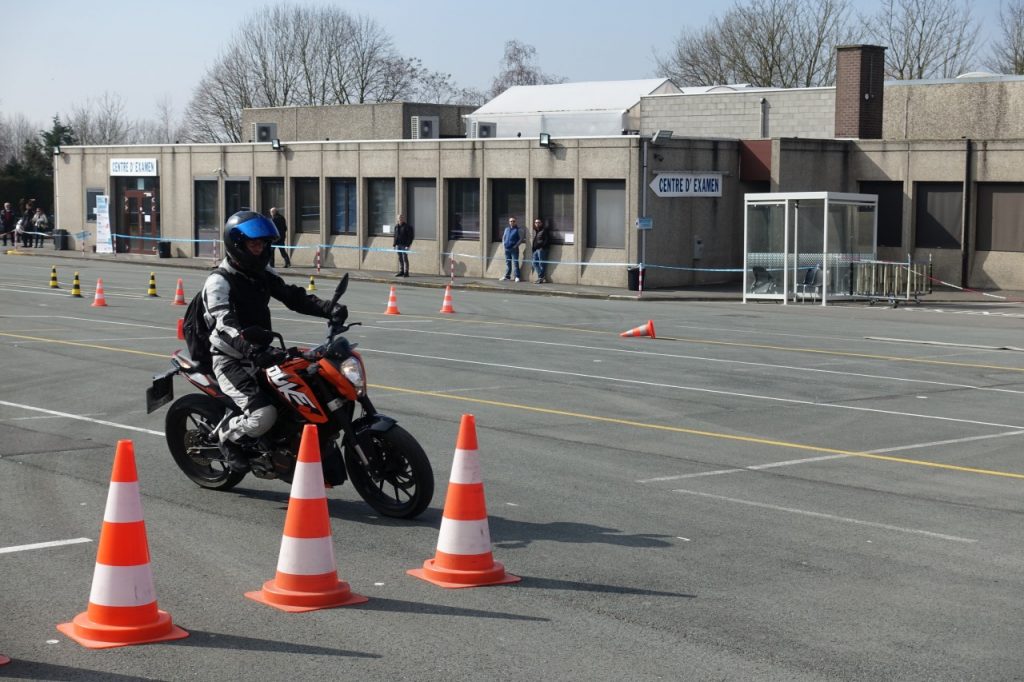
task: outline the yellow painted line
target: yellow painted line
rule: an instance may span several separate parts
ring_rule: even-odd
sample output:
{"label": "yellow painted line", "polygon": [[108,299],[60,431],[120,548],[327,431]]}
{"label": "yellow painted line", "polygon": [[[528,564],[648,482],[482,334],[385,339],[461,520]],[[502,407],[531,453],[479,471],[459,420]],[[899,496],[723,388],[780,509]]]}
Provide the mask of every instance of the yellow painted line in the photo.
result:
{"label": "yellow painted line", "polygon": [[[959,472],[1024,480],[1024,474],[960,466],[930,461],[896,457],[781,441],[648,423],[616,418],[592,415],[464,396],[457,396],[438,392],[371,384],[373,388],[414,395],[419,395],[553,415],[655,430],[790,449],[842,455],[882,461],[928,467]],[[107,346],[0,332],[0,336],[140,355],[168,359],[169,355]]]}
{"label": "yellow painted line", "polygon": [[579,413],[464,396],[453,395],[439,392],[370,384],[372,388],[415,395],[420,395],[538,413],[575,418],[586,420],[668,432],[782,448],[832,454],[942,469],[960,472],[1024,480],[1024,474],[962,466],[924,460],[912,459],[789,442],[715,432],[642,422],[631,420]]}
{"label": "yellow painted line", "polygon": [[55,339],[0,332],[0,336],[19,339],[64,345],[127,353],[160,358],[170,359],[170,355],[166,353],[162,354],[123,348],[112,347],[95,344],[61,340]]}

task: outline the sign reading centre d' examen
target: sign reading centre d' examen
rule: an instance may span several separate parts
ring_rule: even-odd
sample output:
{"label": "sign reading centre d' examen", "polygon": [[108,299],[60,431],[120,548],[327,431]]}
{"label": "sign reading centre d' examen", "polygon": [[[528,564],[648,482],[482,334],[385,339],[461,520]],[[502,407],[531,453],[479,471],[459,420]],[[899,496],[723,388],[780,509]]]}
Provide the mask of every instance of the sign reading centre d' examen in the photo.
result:
{"label": "sign reading centre d' examen", "polygon": [[115,159],[110,159],[110,176],[157,176],[157,158]]}
{"label": "sign reading centre d' examen", "polygon": [[715,173],[667,172],[669,173],[658,173],[649,185],[658,197],[717,197],[722,195],[722,174]]}

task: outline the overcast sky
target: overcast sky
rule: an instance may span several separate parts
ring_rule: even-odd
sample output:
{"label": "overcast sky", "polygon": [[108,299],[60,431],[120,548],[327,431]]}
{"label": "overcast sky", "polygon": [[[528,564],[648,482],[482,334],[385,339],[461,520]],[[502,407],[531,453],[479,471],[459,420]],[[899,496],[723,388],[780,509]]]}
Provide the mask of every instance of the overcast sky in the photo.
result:
{"label": "overcast sky", "polygon": [[[107,91],[121,96],[130,119],[155,117],[155,101],[169,96],[177,115],[185,108],[196,84],[230,39],[242,20],[266,3],[225,0],[175,0],[167,2],[52,0],[18,0],[4,4],[0,19],[0,111],[9,116],[21,112],[43,127],[54,117]],[[351,0],[328,2],[354,14],[372,16],[392,36],[401,55],[420,58],[427,69],[451,73],[458,86],[486,90],[499,67],[505,41],[513,39],[535,46],[542,71],[574,81],[636,79],[654,76],[653,49],[665,54],[683,28],[698,28],[731,4],[727,1],[624,0],[517,0],[501,3],[460,0]],[[973,1],[974,15],[983,21],[983,34],[992,34],[998,18],[999,0]],[[875,12],[880,0],[853,0],[860,11]]]}

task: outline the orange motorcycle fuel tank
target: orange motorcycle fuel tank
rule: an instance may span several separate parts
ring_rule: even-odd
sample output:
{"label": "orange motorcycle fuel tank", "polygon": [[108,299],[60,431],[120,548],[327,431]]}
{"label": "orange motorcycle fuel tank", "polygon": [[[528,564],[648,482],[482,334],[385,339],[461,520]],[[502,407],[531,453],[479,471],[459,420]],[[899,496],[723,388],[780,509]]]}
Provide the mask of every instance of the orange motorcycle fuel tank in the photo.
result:
{"label": "orange motorcycle fuel tank", "polygon": [[322,424],[328,421],[327,413],[320,404],[313,391],[306,381],[297,373],[307,367],[309,363],[299,358],[288,361],[279,366],[271,367],[265,370],[268,381],[271,387],[307,421],[314,424]]}

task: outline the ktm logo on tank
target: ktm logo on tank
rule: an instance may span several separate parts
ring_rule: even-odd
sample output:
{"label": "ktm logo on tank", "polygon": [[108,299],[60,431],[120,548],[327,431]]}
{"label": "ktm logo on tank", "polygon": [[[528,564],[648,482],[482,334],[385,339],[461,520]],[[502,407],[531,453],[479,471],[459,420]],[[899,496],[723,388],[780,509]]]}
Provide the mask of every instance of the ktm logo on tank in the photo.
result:
{"label": "ktm logo on tank", "polygon": [[303,392],[299,385],[290,379],[289,375],[284,372],[280,367],[276,366],[267,369],[267,376],[276,389],[288,400],[294,405],[307,408],[318,414],[319,412],[316,406],[305,392]]}

